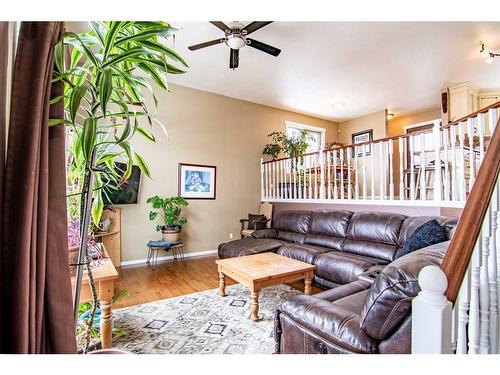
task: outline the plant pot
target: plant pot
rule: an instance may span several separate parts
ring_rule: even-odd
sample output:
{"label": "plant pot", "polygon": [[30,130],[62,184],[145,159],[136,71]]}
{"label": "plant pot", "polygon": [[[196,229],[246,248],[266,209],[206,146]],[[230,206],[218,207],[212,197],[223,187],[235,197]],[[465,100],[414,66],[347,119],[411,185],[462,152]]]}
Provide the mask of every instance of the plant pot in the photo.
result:
{"label": "plant pot", "polygon": [[168,242],[175,242],[179,240],[180,240],[181,231],[178,229],[164,228],[163,227],[162,232],[163,241]]}

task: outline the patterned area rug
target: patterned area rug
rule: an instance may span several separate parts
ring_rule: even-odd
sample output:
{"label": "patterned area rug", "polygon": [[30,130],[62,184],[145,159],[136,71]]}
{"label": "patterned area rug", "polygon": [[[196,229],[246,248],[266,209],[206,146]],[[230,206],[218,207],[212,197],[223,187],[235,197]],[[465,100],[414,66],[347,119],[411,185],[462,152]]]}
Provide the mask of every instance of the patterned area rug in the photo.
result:
{"label": "patterned area rug", "polygon": [[201,292],[120,309],[113,312],[115,325],[123,328],[129,334],[125,336],[114,336],[112,345],[135,353],[150,354],[241,354],[266,353],[270,354],[274,352],[274,343],[273,332],[275,307],[301,292],[285,285],[281,285],[264,289],[259,293],[259,311],[260,321],[252,322],[250,318],[250,292],[246,287],[238,284],[226,287],[227,297],[220,297],[218,288]]}

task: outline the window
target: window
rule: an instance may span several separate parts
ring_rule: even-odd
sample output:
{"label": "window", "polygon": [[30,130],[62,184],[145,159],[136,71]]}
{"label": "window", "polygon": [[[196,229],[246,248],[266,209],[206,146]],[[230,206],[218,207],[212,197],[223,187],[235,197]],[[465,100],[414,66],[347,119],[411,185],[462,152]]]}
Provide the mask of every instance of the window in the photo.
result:
{"label": "window", "polygon": [[286,134],[289,136],[298,136],[301,130],[306,130],[310,136],[308,142],[308,148],[305,153],[314,152],[320,150],[324,147],[325,141],[325,129],[317,127],[286,121]]}

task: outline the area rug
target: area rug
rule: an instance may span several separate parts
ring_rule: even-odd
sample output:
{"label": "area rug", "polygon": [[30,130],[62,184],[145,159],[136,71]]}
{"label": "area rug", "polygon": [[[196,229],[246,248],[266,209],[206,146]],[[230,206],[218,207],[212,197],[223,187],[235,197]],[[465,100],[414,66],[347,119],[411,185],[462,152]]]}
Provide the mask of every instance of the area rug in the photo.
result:
{"label": "area rug", "polygon": [[128,335],[113,337],[113,347],[121,348],[134,353],[151,354],[272,354],[274,350],[273,328],[274,324],[274,309],[280,304],[301,292],[285,285],[281,285],[263,289],[259,295],[259,311],[260,321],[254,323],[250,317],[250,292],[246,287],[238,284],[226,287],[226,297],[220,297],[218,288],[206,291],[129,307],[113,311],[115,326],[121,327]]}

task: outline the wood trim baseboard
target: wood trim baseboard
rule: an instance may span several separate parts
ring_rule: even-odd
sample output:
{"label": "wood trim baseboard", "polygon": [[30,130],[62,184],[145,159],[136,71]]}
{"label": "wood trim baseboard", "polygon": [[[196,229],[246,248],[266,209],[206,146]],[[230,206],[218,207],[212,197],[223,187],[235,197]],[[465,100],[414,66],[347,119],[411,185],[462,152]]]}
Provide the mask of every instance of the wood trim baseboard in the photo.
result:
{"label": "wood trim baseboard", "polygon": [[[217,250],[205,250],[207,251],[203,251],[184,253],[184,257],[186,258],[202,256],[217,254]],[[146,264],[147,258],[143,258],[145,259],[141,259],[126,261],[122,261],[120,266],[137,265],[142,264]],[[158,263],[165,261],[172,260],[174,259],[173,255],[167,255],[169,256],[158,257]]]}

